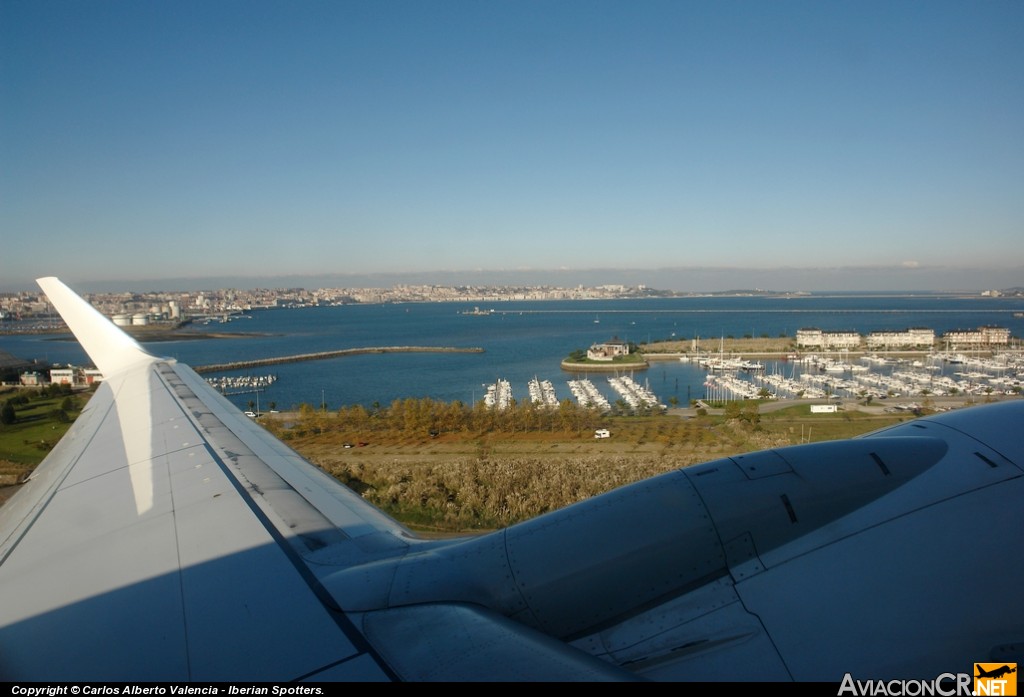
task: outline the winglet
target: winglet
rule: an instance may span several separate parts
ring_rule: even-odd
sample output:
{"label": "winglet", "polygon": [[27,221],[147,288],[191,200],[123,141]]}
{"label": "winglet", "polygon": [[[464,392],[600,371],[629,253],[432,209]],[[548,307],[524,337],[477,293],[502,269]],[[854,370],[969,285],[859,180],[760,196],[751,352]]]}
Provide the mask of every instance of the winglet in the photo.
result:
{"label": "winglet", "polygon": [[108,378],[116,373],[141,363],[152,362],[155,358],[108,319],[56,277],[37,278],[37,282],[97,367]]}

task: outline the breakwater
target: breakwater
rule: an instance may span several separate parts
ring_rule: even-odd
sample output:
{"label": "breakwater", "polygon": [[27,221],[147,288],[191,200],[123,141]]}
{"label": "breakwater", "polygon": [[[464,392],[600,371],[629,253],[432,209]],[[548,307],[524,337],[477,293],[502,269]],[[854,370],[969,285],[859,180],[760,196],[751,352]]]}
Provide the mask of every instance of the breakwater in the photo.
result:
{"label": "breakwater", "polygon": [[196,373],[210,373],[253,368],[274,365],[327,359],[352,355],[395,353],[483,353],[485,349],[477,347],[440,347],[418,346],[386,346],[382,347],[368,347],[344,349],[330,351],[239,361],[194,367]]}

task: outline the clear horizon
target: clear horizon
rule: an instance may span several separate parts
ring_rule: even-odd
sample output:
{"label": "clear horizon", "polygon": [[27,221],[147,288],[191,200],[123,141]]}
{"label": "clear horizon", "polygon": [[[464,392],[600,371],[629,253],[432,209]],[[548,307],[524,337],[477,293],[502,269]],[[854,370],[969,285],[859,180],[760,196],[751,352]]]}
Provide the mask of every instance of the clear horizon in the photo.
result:
{"label": "clear horizon", "polygon": [[1024,4],[1015,1],[906,3],[783,1],[779,3],[597,0],[469,2],[245,1],[153,3],[37,1],[0,3],[0,231],[0,289],[32,289],[35,277],[55,275],[78,287],[189,280],[321,277],[335,275],[441,278],[572,278],[583,284],[622,283],[685,291],[762,287],[784,290],[983,290],[1024,285],[1024,143],[1019,128],[1024,119]]}

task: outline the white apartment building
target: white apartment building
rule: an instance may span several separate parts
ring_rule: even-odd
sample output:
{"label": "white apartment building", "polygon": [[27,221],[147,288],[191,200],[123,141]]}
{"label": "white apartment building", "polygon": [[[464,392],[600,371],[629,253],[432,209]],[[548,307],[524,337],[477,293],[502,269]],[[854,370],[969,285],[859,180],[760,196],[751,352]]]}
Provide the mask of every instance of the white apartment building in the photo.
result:
{"label": "white apartment building", "polygon": [[833,349],[855,349],[860,347],[861,337],[858,332],[842,331],[825,331],[815,328],[806,328],[797,330],[796,337],[797,347],[806,348]]}
{"label": "white apartment building", "polygon": [[1008,346],[1010,337],[1010,329],[1002,327],[987,326],[972,330],[960,329],[951,330],[944,333],[942,339],[945,346],[952,349],[976,347]]}
{"label": "white apartment building", "polygon": [[935,333],[933,329],[923,328],[910,328],[903,331],[878,331],[870,332],[866,338],[866,344],[869,349],[929,348],[933,347],[935,340]]}

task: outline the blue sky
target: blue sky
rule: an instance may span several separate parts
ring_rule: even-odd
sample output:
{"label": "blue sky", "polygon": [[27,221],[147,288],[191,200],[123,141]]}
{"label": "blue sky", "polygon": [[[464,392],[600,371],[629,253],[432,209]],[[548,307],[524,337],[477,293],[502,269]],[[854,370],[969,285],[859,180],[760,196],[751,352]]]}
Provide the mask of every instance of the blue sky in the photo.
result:
{"label": "blue sky", "polygon": [[754,276],[779,288],[826,289],[985,288],[1024,284],[1024,10],[1022,2],[601,2],[456,2],[69,1],[3,0],[0,14],[0,287],[28,288],[35,276],[58,274],[74,283],[338,274],[512,271],[527,280],[560,270],[627,269],[642,283],[644,269],[679,270],[678,290],[747,287]]}

